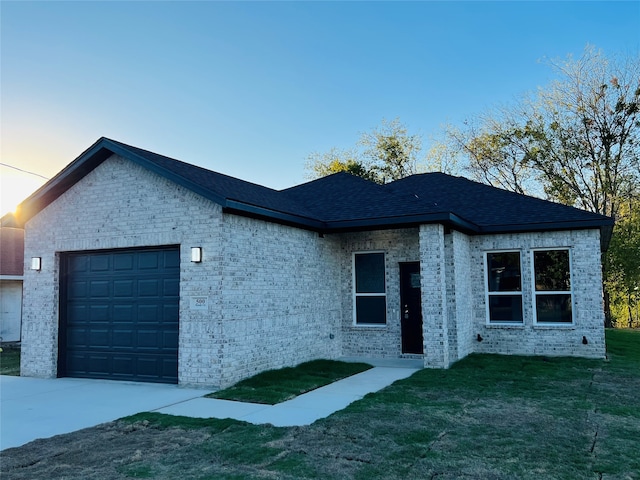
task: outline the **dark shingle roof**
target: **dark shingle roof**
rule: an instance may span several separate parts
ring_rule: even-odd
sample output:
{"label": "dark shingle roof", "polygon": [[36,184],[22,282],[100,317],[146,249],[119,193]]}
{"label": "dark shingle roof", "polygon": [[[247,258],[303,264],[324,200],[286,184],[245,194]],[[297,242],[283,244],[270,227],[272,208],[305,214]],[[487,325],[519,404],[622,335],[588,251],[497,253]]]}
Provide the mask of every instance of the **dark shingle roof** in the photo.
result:
{"label": "dark shingle roof", "polygon": [[85,175],[114,153],[143,166],[221,205],[224,211],[251,216],[323,232],[330,232],[408,226],[414,226],[423,223],[438,223],[473,234],[587,228],[601,228],[606,233],[614,225],[611,218],[551,202],[506,191],[458,177],[437,173],[415,175],[384,185],[380,185],[346,173],[339,173],[279,191],[231,177],[105,138],[101,139],[23,203],[21,222],[25,221],[50,203]]}

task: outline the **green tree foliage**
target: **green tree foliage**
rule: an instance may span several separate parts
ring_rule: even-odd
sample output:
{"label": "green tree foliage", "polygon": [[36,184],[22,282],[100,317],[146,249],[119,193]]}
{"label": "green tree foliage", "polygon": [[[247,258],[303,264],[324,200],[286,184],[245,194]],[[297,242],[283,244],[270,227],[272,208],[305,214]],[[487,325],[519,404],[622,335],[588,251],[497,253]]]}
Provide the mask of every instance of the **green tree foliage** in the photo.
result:
{"label": "green tree foliage", "polygon": [[324,153],[314,153],[309,156],[306,167],[310,178],[317,178],[339,172],[347,172],[382,184],[405,177],[418,172],[420,161],[419,156],[422,149],[422,142],[420,136],[408,133],[407,128],[397,119],[391,121],[383,120],[382,124],[371,132],[362,134],[354,150],[342,150],[334,149]]}
{"label": "green tree foliage", "polygon": [[640,197],[629,199],[628,203],[621,205],[620,213],[606,258],[607,268],[611,273],[607,280],[607,288],[611,295],[611,304],[612,312],[619,326],[640,327]]}
{"label": "green tree foliage", "polygon": [[368,179],[368,180],[377,181],[377,177],[359,158],[357,152],[343,151],[334,148],[328,152],[322,154],[316,153],[309,155],[307,165],[307,169],[311,171],[310,178],[318,178],[341,172],[345,172]]}
{"label": "green tree foliage", "polygon": [[[513,105],[470,121],[462,129],[448,128],[448,140],[465,159],[468,171],[478,180],[517,192],[542,195],[552,200],[616,218],[621,222],[614,230],[612,244],[614,251],[623,244],[621,235],[639,236],[637,231],[624,231],[626,220],[621,217],[622,206],[640,193],[640,62],[637,55],[620,59],[610,60],[593,47],[587,46],[582,56],[549,63],[559,77],[555,82]],[[608,297],[620,298],[621,262],[604,260],[606,288],[605,302],[608,311]],[[637,263],[640,249],[627,250],[627,256]]]}

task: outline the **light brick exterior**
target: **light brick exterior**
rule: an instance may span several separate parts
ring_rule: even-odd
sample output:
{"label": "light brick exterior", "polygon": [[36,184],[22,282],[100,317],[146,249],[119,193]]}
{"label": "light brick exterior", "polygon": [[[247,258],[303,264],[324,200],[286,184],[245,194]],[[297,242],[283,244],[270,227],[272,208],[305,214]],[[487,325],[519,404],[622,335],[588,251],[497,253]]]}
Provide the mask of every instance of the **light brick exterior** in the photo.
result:
{"label": "light brick exterior", "polygon": [[420,226],[420,245],[422,305],[423,316],[424,358],[425,367],[447,368],[450,364],[449,343],[449,323],[447,293],[445,247],[443,226],[438,224]]}
{"label": "light brick exterior", "polygon": [[[400,300],[399,263],[406,262],[419,261],[420,257],[418,243],[418,228],[408,229],[373,231],[336,235],[338,241],[341,245],[341,279],[343,354],[348,356],[397,357],[401,356]],[[369,252],[380,251],[385,253],[385,259],[387,322],[385,326],[369,326],[355,325],[353,299],[353,255],[357,252]]]}
{"label": "light brick exterior", "polygon": [[[61,252],[169,245],[180,245],[180,282],[178,379],[180,384],[224,387],[260,371],[292,365],[315,358],[335,358],[339,356],[401,357],[399,262],[420,261],[425,367],[445,368],[472,352],[537,355],[571,355],[601,357],[605,354],[598,230],[470,236],[433,224],[412,228],[326,235],[223,212],[220,206],[164,178],[115,155],[96,168],[30,220],[26,226],[22,345],[22,375],[53,378],[57,373],[58,339],[59,258]],[[564,247],[571,251],[575,323],[570,326],[534,326],[531,286],[531,248]],[[487,325],[484,256],[488,250],[516,249],[522,252],[524,325],[514,327]],[[353,254],[377,250],[385,253],[387,324],[382,326],[355,326],[353,310]],[[203,247],[203,262],[190,263],[191,246]],[[191,297],[207,297],[207,310],[191,309]],[[42,271],[32,271],[27,264],[33,256],[42,257]]]}
{"label": "light brick exterior", "polygon": [[[143,168],[117,157],[111,157],[27,223],[25,257],[42,256],[41,272],[31,271],[25,260],[25,283],[21,369],[24,376],[53,377],[57,374],[59,267],[59,252],[180,244],[181,260],[180,285],[179,382],[184,385],[225,386],[262,370],[280,367],[319,357],[337,357],[340,353],[339,248],[333,239],[319,237],[316,233],[222,213],[219,206]],[[189,303],[192,296],[208,297],[208,311],[192,310]],[[190,262],[191,246],[202,246],[204,259],[199,265]]]}
{"label": "light brick exterior", "polygon": [[320,236],[316,233],[234,215],[224,215],[223,222],[222,257],[215,262],[222,264],[223,278],[222,287],[218,294],[221,304],[220,317],[223,335],[218,350],[223,369],[220,384],[228,385],[263,370],[291,366],[301,362],[317,358],[335,358],[341,354],[341,314],[339,288],[339,246],[335,239]]}
{"label": "light brick exterior", "polygon": [[471,243],[470,237],[459,232],[454,231],[445,235],[445,253],[446,259],[445,266],[447,279],[446,284],[447,306],[449,333],[449,363],[452,363],[466,356],[473,351],[473,326],[472,317],[473,313],[472,292],[473,283],[469,281],[471,265],[470,249]]}
{"label": "light brick exterior", "polygon": [[[473,311],[473,336],[480,334],[484,341],[474,343],[473,351],[487,353],[536,355],[578,356],[600,358],[605,356],[604,322],[599,230],[579,230],[575,231],[542,232],[503,235],[472,236],[471,263],[469,281],[472,285]],[[574,313],[574,325],[561,326],[534,325],[533,312],[532,248],[569,248],[571,257],[571,273]],[[492,250],[516,250],[521,251],[524,325],[511,327],[487,324],[485,288],[484,254]],[[587,340],[587,346],[582,343],[583,335]]]}

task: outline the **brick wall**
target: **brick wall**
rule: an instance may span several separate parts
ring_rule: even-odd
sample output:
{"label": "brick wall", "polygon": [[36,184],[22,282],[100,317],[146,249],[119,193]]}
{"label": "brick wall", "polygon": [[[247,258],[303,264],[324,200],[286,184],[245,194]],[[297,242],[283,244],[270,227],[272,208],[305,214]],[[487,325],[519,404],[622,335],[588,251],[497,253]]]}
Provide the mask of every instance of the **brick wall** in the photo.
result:
{"label": "brick wall", "polygon": [[[25,263],[22,352],[21,369],[25,376],[54,377],[57,372],[59,270],[59,252],[179,244],[181,257],[180,294],[179,378],[181,383],[215,384],[219,376],[219,362],[214,361],[208,353],[211,340],[215,338],[220,330],[219,306],[214,300],[207,311],[190,311],[189,299],[193,295],[212,294],[221,280],[220,269],[212,261],[220,247],[219,234],[222,213],[220,207],[180,186],[126,160],[114,156],[107,160],[33,218],[26,224],[25,262],[33,256],[42,257],[42,271],[32,271]],[[205,260],[200,264],[190,263],[190,246],[202,246]]]}
{"label": "brick wall", "polygon": [[[341,283],[343,347],[343,354],[347,356],[396,357],[401,356],[400,296],[399,262],[420,261],[420,254],[418,246],[418,228],[340,234],[336,236],[341,246]],[[368,251],[383,251],[385,255],[387,322],[385,326],[363,326],[354,324],[353,309],[353,253]]]}
{"label": "brick wall", "polygon": [[[475,352],[510,354],[579,356],[601,358],[605,355],[602,281],[599,230],[578,230],[553,232],[479,236],[471,237],[471,267],[469,277],[472,293],[473,315],[471,337],[475,338],[478,333],[483,338],[482,342],[473,341]],[[571,264],[574,316],[574,324],[563,326],[534,324],[533,315],[532,270],[531,250],[538,248],[569,248],[571,252]],[[520,326],[487,325],[485,287],[484,254],[492,250],[517,250],[521,251],[524,323]],[[587,337],[588,345],[583,345],[582,336]]]}
{"label": "brick wall", "polygon": [[335,238],[321,237],[316,233],[234,215],[225,215],[223,219],[221,309],[223,325],[223,343],[219,346],[223,362],[222,387],[263,370],[279,368],[318,358],[335,358],[341,354],[341,308],[339,291],[339,245]]}
{"label": "brick wall", "polygon": [[[452,306],[448,304],[446,282],[447,269],[446,264],[446,256],[443,225],[436,224],[434,225],[421,225],[419,238],[421,267],[424,352],[424,366],[432,368],[447,368],[450,362],[449,343],[449,317],[448,310]],[[448,268],[450,275],[452,269]]]}
{"label": "brick wall", "polygon": [[[180,244],[180,286],[179,383],[191,385],[224,386],[263,370],[282,367],[319,357],[355,356],[398,357],[401,353],[399,262],[421,261],[425,366],[444,367],[473,351],[497,353],[604,356],[604,338],[598,230],[478,236],[469,236],[456,232],[445,234],[442,225],[423,225],[417,228],[325,235],[224,213],[217,205],[180,186],[126,160],[112,156],[26,224],[22,356],[22,373],[28,376],[55,377],[57,367],[59,272],[59,252]],[[566,247],[571,249],[575,324],[570,326],[534,326],[531,286],[531,248]],[[486,325],[484,254],[488,250],[521,249],[525,324],[514,327]],[[356,326],[353,319],[353,253],[371,251],[385,251],[387,322],[385,326]],[[190,263],[191,246],[203,247],[203,263]],[[42,271],[34,272],[26,265],[32,256],[42,257]],[[192,309],[191,297],[206,297],[208,304],[205,310]],[[478,333],[485,339],[481,342],[474,341]],[[584,335],[589,345],[581,344]]]}
{"label": "brick wall", "polygon": [[[340,254],[335,239],[321,238],[315,233],[223,213],[219,206],[180,186],[126,160],[113,156],[28,222],[26,229],[26,258],[42,256],[42,272],[25,269],[25,306],[24,310],[22,371],[25,376],[54,377],[57,371],[59,268],[59,252],[179,244],[181,257],[180,290],[179,382],[186,385],[225,386],[261,370],[291,365],[313,358],[339,356],[341,348],[339,280]],[[203,261],[197,265],[189,261],[191,246],[203,247]],[[208,305],[206,310],[191,309],[191,297],[206,297]]]}
{"label": "brick wall", "polygon": [[472,334],[473,329],[472,314],[473,310],[472,299],[472,285],[469,279],[471,266],[470,247],[470,237],[457,231],[453,231],[445,235],[445,254],[447,307],[449,334],[449,362],[452,363],[464,357],[473,351]]}

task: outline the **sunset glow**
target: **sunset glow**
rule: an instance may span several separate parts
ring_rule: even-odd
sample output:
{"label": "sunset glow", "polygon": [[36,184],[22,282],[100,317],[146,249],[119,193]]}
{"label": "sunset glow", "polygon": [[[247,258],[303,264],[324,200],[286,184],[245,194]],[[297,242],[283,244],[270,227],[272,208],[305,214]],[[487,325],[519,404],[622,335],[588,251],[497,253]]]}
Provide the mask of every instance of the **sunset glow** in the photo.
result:
{"label": "sunset glow", "polygon": [[14,212],[18,204],[30,195],[47,181],[40,177],[15,170],[4,166],[0,166],[0,217],[10,212]]}

